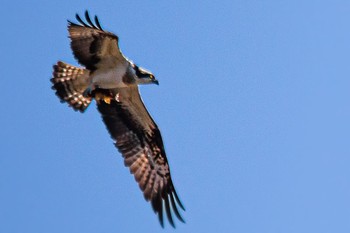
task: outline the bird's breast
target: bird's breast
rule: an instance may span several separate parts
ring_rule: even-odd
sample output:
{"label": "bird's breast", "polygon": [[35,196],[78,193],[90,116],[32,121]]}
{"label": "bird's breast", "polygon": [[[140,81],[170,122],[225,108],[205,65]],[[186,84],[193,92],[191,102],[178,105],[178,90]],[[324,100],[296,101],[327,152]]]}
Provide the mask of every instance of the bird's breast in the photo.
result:
{"label": "bird's breast", "polygon": [[115,68],[107,69],[97,69],[90,77],[93,84],[97,85],[101,88],[108,89],[123,87],[127,86],[125,82],[123,82],[123,76],[125,75],[127,68],[121,65]]}

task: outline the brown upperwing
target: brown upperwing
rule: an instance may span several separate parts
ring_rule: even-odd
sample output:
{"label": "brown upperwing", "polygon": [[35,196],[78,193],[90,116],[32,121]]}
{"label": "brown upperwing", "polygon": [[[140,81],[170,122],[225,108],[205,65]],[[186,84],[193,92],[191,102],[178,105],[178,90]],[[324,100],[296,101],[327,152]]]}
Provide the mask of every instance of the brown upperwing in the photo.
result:
{"label": "brown upperwing", "polygon": [[77,24],[70,21],[68,25],[69,36],[71,40],[71,48],[75,57],[78,61],[81,64],[91,71],[101,68],[113,68],[121,63],[125,65],[127,64],[127,60],[120,51],[118,43],[118,36],[110,32],[104,31],[101,26],[96,15],[94,19],[95,23],[92,22],[87,11],[85,13],[86,22],[83,21],[77,13],[76,18],[80,24]]}
{"label": "brown upperwing", "polygon": [[184,210],[184,208],[177,195],[172,181],[160,131],[146,109],[141,99],[137,85],[126,88],[120,88],[109,91],[96,89],[95,96],[99,112],[101,113],[103,120],[111,136],[115,141],[116,148],[123,154],[125,166],[129,167],[144,194],[145,200],[151,201],[153,209],[158,216],[161,224],[163,227],[163,205],[170,223],[174,228],[174,222],[172,216],[172,211],[180,221],[184,222],[178,210],[178,206]]}

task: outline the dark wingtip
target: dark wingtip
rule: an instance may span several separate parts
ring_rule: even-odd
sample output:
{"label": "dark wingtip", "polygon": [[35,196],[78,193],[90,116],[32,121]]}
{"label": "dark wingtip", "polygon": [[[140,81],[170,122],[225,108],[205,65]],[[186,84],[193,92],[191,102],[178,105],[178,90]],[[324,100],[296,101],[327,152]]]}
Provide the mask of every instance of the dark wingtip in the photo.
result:
{"label": "dark wingtip", "polygon": [[95,14],[95,18],[94,16],[96,26],[101,30],[103,30],[101,26],[97,16]]}
{"label": "dark wingtip", "polygon": [[82,21],[78,13],[77,14],[76,12],[75,17],[79,22]]}
{"label": "dark wingtip", "polygon": [[162,205],[160,209],[159,208],[158,216],[161,227],[164,228],[164,224],[163,213]]}
{"label": "dark wingtip", "polygon": [[184,206],[183,206],[178,197],[172,185],[172,188],[166,192],[166,191],[162,193],[164,194],[157,193],[157,194],[151,201],[152,207],[154,211],[158,216],[160,224],[164,229],[164,215],[166,215],[170,225],[174,228],[176,228],[173,215],[175,215],[177,219],[183,223],[186,223],[179,211],[179,207],[184,210],[185,210]]}
{"label": "dark wingtip", "polygon": [[182,217],[179,212],[176,204],[174,198],[173,194],[171,194],[170,197],[171,205],[174,212],[176,216],[181,222],[185,223],[185,221]]}
{"label": "dark wingtip", "polygon": [[168,196],[167,194],[164,198],[165,206],[166,214],[170,224],[173,228],[177,228],[175,226],[171,212],[171,210],[169,202]]}
{"label": "dark wingtip", "polygon": [[89,27],[81,18],[79,15],[80,14],[76,14],[75,16],[78,22],[82,24],[84,26]]}
{"label": "dark wingtip", "polygon": [[185,211],[185,207],[184,206],[180,200],[175,189],[173,184],[171,184],[172,186],[172,193],[173,193],[176,200],[176,201],[180,207],[181,209]]}
{"label": "dark wingtip", "polygon": [[[92,28],[101,30],[102,32],[103,30],[98,19],[96,15],[95,15],[94,19],[95,23],[91,20],[88,10],[85,10],[84,14],[86,22],[77,14],[75,16],[77,20],[81,25],[78,26],[84,25],[83,26]],[[68,20],[68,23],[71,25],[78,25],[74,23]]]}
{"label": "dark wingtip", "polygon": [[68,24],[68,27],[75,26],[82,26],[79,24],[75,23],[70,20],[67,20]]}
{"label": "dark wingtip", "polygon": [[93,27],[94,28],[96,28],[92,21],[91,20],[87,9],[85,12],[85,17],[89,25]]}
{"label": "dark wingtip", "polygon": [[154,197],[155,198],[151,200],[151,203],[153,210],[158,216],[159,221],[162,228],[164,228],[163,210],[162,200],[159,194],[158,195]]}

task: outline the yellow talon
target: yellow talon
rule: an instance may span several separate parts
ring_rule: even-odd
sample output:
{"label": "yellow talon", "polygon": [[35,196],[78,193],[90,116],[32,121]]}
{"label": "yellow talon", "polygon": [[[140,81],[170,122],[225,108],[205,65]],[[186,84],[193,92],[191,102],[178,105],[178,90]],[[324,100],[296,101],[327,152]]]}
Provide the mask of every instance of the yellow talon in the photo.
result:
{"label": "yellow talon", "polygon": [[110,104],[111,100],[111,97],[106,96],[105,95],[103,99],[105,103]]}
{"label": "yellow talon", "polygon": [[103,94],[101,93],[96,93],[95,96],[95,100],[99,103],[102,99],[105,103],[110,104],[111,102],[111,97]]}

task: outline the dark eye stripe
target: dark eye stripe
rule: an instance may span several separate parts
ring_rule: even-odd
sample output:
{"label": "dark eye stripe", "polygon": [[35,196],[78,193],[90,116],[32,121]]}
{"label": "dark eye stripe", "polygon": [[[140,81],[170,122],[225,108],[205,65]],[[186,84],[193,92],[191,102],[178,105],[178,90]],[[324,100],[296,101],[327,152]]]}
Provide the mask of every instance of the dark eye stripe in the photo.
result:
{"label": "dark eye stripe", "polygon": [[138,77],[141,78],[147,78],[154,79],[154,76],[151,74],[147,72],[142,71],[142,69],[141,69],[136,65],[134,65],[135,72]]}

